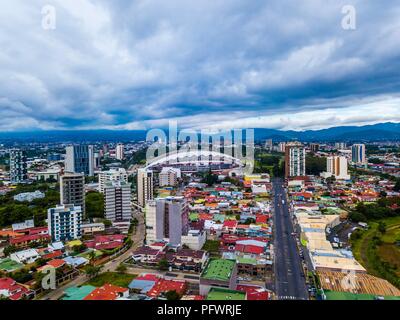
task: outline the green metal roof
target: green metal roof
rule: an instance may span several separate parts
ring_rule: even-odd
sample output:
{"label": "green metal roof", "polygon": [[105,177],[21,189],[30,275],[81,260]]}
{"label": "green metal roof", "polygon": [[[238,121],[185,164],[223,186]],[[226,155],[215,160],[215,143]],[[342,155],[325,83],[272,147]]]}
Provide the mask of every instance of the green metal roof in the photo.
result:
{"label": "green metal roof", "polygon": [[5,270],[3,271],[11,272],[20,269],[24,266],[23,264],[19,263],[8,258],[5,259],[1,260],[0,261],[0,270]]}
{"label": "green metal roof", "polygon": [[221,259],[210,259],[201,276],[202,278],[212,280],[229,281],[230,278],[235,265],[235,260]]}

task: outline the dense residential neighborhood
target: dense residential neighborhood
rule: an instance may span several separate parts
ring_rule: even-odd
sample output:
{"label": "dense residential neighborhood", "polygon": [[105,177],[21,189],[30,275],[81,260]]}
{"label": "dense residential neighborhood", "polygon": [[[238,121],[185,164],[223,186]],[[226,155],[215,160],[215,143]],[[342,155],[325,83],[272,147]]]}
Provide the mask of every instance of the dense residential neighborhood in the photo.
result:
{"label": "dense residential neighborhood", "polygon": [[[48,157],[47,146],[39,156],[27,157],[27,148],[17,152],[20,157],[9,159],[9,164],[23,169],[17,172],[3,170],[1,203],[9,210],[0,212],[2,228],[0,232],[0,294],[4,299],[121,300],[275,300],[400,299],[398,270],[400,191],[398,172],[399,158],[394,151],[388,155],[386,146],[368,149],[365,144],[332,144],[274,143],[268,142],[256,145],[254,173],[245,173],[240,164],[230,159],[209,157],[207,161],[162,159],[146,165],[131,162],[131,157],[147,147],[147,143],[114,144],[121,159],[117,159],[111,144],[81,145],[78,153],[62,149]],[[48,274],[54,274],[55,287],[45,286]],[[57,175],[43,179],[42,171],[57,171]],[[312,170],[319,174],[307,174]]]}

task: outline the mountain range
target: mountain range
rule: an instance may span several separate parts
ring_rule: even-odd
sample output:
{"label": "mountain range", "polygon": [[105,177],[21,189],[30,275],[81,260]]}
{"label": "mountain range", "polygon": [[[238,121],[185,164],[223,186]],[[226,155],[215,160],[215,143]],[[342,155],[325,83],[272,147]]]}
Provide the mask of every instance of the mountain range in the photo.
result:
{"label": "mountain range", "polygon": [[[350,142],[393,141],[400,141],[400,123],[395,123],[389,122],[371,125],[359,126],[347,126],[333,127],[326,129],[317,130],[295,131],[291,130],[287,131],[272,129],[265,129],[259,128],[255,129],[255,140],[258,141],[268,139],[273,139],[273,141],[284,141],[297,140],[307,142],[313,141],[317,142],[342,141]],[[84,131],[80,130],[70,131],[44,131],[22,132],[0,132],[0,142],[8,144],[19,143],[42,142],[74,142],[79,143],[99,141],[117,142],[118,141],[138,141],[146,139],[146,131],[142,130],[132,131],[94,130],[88,130]]]}

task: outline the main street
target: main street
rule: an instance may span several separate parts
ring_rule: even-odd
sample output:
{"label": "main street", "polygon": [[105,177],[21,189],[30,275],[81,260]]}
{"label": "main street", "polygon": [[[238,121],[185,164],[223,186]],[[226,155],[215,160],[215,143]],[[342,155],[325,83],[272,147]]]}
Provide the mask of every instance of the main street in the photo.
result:
{"label": "main street", "polygon": [[275,292],[278,299],[283,300],[301,300],[308,299],[309,297],[305,283],[305,279],[299,254],[294,236],[291,234],[294,232],[287,201],[286,192],[283,186],[283,180],[278,178],[273,180],[274,210],[274,222],[275,230],[274,237],[275,259],[274,269],[275,271]]}

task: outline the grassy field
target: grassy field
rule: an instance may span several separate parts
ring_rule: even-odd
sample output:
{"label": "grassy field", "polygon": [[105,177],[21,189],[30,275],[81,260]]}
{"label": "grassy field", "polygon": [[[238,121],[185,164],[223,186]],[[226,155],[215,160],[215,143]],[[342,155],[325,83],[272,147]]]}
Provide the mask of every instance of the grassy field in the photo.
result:
{"label": "grassy field", "polygon": [[367,270],[371,274],[384,278],[396,285],[399,286],[400,278],[400,248],[396,243],[399,238],[400,232],[400,217],[393,217],[382,220],[386,225],[386,232],[382,235],[378,230],[378,222],[369,222],[369,229],[362,232],[360,238],[352,240],[352,250],[355,257]]}
{"label": "grassy field", "polygon": [[91,285],[97,287],[99,287],[107,283],[127,288],[129,284],[136,276],[136,275],[129,274],[125,274],[114,272],[105,272],[91,279],[86,283],[84,284],[89,285]]}

